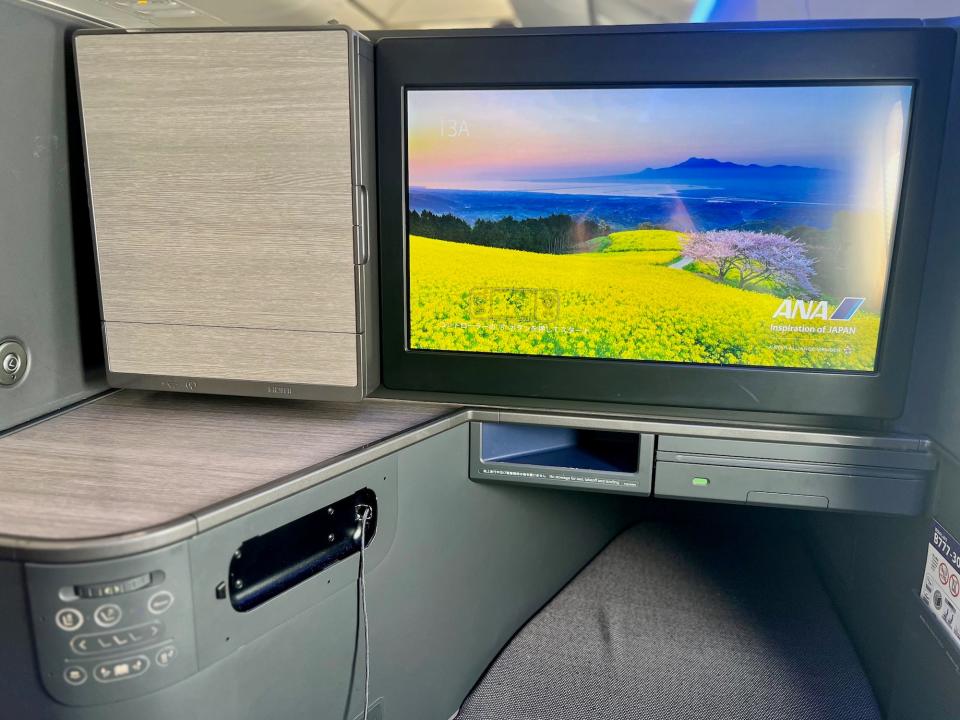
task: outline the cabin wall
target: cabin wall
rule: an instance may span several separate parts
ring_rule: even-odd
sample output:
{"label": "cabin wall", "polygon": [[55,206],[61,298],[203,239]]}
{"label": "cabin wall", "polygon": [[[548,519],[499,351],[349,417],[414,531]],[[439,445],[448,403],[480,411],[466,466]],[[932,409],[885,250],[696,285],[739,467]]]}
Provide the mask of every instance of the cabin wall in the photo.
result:
{"label": "cabin wall", "polygon": [[22,341],[28,352],[28,373],[14,386],[0,386],[0,431],[103,391],[103,357],[92,243],[86,199],[69,39],[71,30],[91,24],[11,0],[0,0],[0,153],[0,341],[11,337]]}
{"label": "cabin wall", "polygon": [[950,640],[939,636],[919,595],[933,517],[954,534],[960,534],[960,374],[960,294],[956,280],[960,272],[960,72],[960,61],[955,62],[953,88],[920,310],[918,314],[910,384],[903,415],[889,424],[892,430],[927,435],[939,446],[940,462],[928,501],[928,511],[922,517],[906,519],[812,514],[801,524],[820,563],[826,583],[857,647],[881,705],[890,720],[918,720],[953,716],[960,703],[960,654]]}

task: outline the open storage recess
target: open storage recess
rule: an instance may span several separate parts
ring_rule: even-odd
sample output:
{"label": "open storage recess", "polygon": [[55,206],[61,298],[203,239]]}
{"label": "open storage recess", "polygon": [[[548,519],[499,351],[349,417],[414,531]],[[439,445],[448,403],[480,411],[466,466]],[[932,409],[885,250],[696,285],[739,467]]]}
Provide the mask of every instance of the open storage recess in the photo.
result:
{"label": "open storage recess", "polygon": [[470,476],[473,480],[554,486],[577,490],[623,493],[669,498],[898,515],[921,515],[926,504],[929,475],[937,463],[926,439],[900,436],[838,434],[818,431],[777,431],[739,427],[727,434],[720,426],[686,426],[596,418],[567,418],[521,414],[514,423],[505,412],[499,421],[475,421],[471,423]]}

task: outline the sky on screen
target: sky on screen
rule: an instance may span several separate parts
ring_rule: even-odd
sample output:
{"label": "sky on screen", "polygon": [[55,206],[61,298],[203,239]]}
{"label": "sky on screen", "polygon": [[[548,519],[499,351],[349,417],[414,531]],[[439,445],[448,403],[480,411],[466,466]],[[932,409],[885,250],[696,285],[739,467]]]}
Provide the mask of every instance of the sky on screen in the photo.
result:
{"label": "sky on screen", "polygon": [[475,181],[508,181],[592,177],[674,165],[694,156],[741,163],[786,164],[851,171],[857,159],[876,152],[876,143],[893,121],[903,126],[911,95],[909,86],[863,85],[847,86],[637,88],[624,89],[409,90],[407,100],[409,182],[411,186],[464,187]]}

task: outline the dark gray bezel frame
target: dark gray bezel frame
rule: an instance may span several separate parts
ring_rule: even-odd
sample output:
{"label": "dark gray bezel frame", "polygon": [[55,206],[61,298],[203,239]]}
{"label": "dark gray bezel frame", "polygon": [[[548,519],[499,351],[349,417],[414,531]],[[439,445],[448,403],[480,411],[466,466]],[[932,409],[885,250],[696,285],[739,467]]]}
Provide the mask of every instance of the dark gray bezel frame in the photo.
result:
{"label": "dark gray bezel frame", "polygon": [[[728,26],[715,30],[666,28],[548,33],[513,32],[381,38],[375,47],[376,57],[382,312],[382,379],[387,388],[539,397],[763,411],[893,417],[901,412],[907,381],[952,72],[956,37],[953,29],[879,26],[782,30],[764,26]],[[405,96],[407,88],[544,87],[705,84],[839,84],[874,82],[910,83],[914,86],[913,109],[883,326],[874,373],[670,364],[593,359],[538,357],[409,350],[407,339],[407,218]]]}

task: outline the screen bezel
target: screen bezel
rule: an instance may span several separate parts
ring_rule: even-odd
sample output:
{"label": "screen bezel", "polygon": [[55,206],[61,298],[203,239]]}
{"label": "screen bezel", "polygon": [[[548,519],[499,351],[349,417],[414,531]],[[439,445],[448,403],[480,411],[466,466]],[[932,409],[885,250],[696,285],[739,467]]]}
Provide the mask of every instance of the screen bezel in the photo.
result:
{"label": "screen bezel", "polygon": [[[387,38],[377,44],[378,128],[383,380],[386,388],[748,410],[890,417],[899,414],[905,392],[943,132],[954,51],[954,31],[942,28],[882,28],[864,29],[773,30],[766,28],[678,31],[650,29],[551,34],[485,33],[478,36]],[[405,99],[407,89],[484,89],[585,87],[842,85],[847,84],[910,84],[914,89],[893,247],[874,371],[685,364],[611,359],[513,355],[410,349],[408,342],[408,267]]]}

